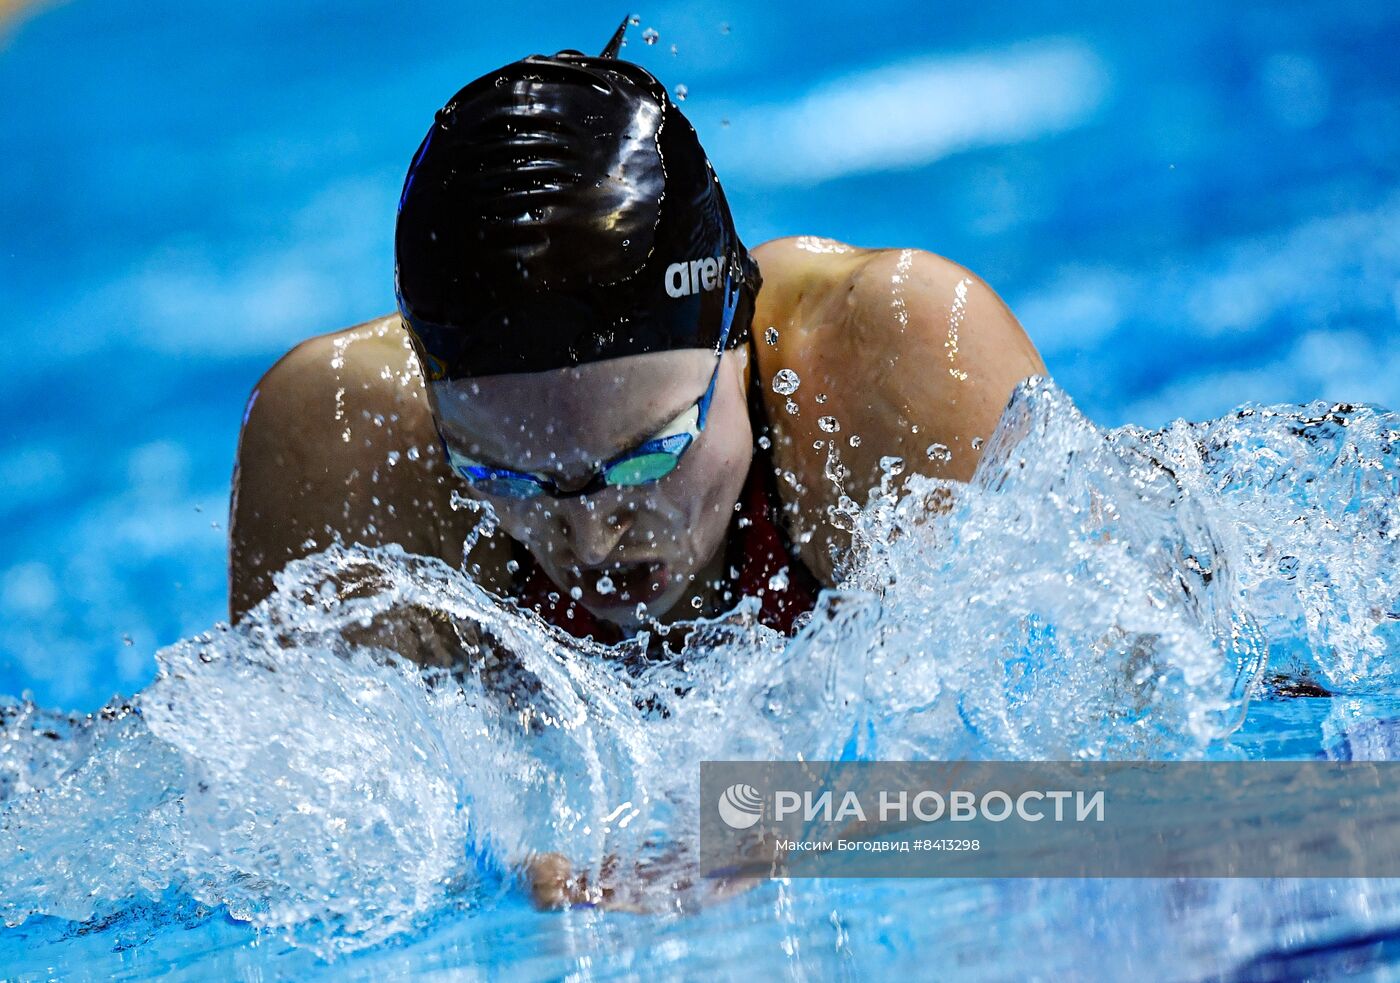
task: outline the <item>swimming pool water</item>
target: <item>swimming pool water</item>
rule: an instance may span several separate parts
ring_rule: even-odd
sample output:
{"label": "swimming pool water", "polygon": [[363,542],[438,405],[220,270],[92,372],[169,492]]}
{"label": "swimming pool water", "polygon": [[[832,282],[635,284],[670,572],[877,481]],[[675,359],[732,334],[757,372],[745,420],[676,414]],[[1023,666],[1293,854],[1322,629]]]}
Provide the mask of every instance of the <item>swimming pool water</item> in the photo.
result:
{"label": "swimming pool water", "polygon": [[[11,369],[0,438],[0,693],[32,693],[5,721],[2,904],[10,921],[42,911],[0,936],[6,977],[143,975],[380,977],[472,966],[483,976],[784,972],[795,976],[938,970],[949,976],[1113,977],[1165,969],[1181,977],[1271,978],[1354,967],[1394,975],[1395,889],[1386,882],[886,882],[772,884],[696,913],[534,913],[503,868],[552,794],[603,813],[718,744],[719,720],[751,751],[839,752],[857,729],[792,669],[838,655],[860,660],[937,652],[922,704],[868,696],[865,754],[1392,755],[1394,460],[1382,451],[1388,422],[1341,426],[1332,402],[1400,406],[1399,18],[1388,5],[843,5],[733,9],[704,3],[639,10],[658,45],[628,52],[688,92],[687,109],[724,180],[742,235],[825,234],[863,245],[918,246],[951,256],[984,276],[1020,315],[1059,386],[1032,398],[1009,447],[1098,446],[1057,392],[1093,422],[1155,429],[1183,416],[1211,427],[1118,434],[1071,490],[1093,489],[1139,508],[1131,549],[1095,560],[1101,585],[1007,606],[997,584],[1022,584],[1082,533],[1080,518],[1035,497],[1063,490],[1052,467],[1035,471],[1040,485],[983,497],[919,549],[869,558],[909,588],[876,615],[862,607],[859,584],[830,623],[787,649],[769,637],[709,638],[709,700],[665,733],[584,710],[541,758],[593,778],[579,789],[520,786],[544,798],[520,809],[470,736],[505,726],[369,664],[344,669],[335,628],[288,606],[269,621],[297,633],[301,684],[269,683],[259,638],[202,636],[223,617],[227,480],[242,402],[260,372],[296,339],[386,312],[391,305],[391,215],[408,157],[433,109],[472,76],[530,50],[600,46],[615,24],[608,15],[563,5],[415,7],[415,18],[372,3],[314,7],[76,2],[45,9],[13,28],[1,53],[5,343]],[[1115,731],[1099,694],[1123,646],[1105,612],[1155,619],[1144,632],[1175,676],[1156,714]],[[1164,513],[1161,486],[1139,499],[1133,460],[1169,456],[1176,466],[1198,444],[1251,459],[1217,488],[1205,454],[1190,500],[1204,507]],[[1137,608],[1143,583],[1186,555],[1225,558],[1209,610]],[[1241,709],[1238,685],[1266,664],[1311,673],[1337,697],[1252,701],[1242,729],[1214,737],[1209,722]],[[1300,414],[1303,438],[1228,413],[1246,399],[1262,405],[1323,401]],[[405,581],[462,611],[480,601],[439,571],[394,567]],[[618,698],[617,682],[592,672],[555,678],[550,697]],[[723,716],[717,694],[746,700],[784,680],[783,713]],[[1262,483],[1280,447],[1335,449],[1307,465],[1323,481],[1302,481],[1299,458]],[[378,771],[324,766],[347,747],[381,749]],[[562,672],[569,652],[530,635],[540,672]],[[998,676],[1013,651],[1039,684],[1028,695]],[[142,712],[76,720],[54,714],[93,711],[124,693]],[[507,740],[516,773],[543,780],[530,752]],[[289,766],[259,749],[299,746],[320,754]],[[578,830],[552,829],[578,856],[597,858]],[[865,639],[871,617],[895,636],[883,648]],[[380,813],[349,807],[379,791]]]}

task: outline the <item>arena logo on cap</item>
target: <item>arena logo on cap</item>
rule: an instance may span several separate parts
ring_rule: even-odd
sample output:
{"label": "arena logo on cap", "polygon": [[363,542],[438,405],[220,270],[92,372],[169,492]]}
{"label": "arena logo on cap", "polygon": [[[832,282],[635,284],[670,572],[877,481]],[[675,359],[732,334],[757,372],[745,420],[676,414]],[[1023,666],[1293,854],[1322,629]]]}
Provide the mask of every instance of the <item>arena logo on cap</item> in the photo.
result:
{"label": "arena logo on cap", "polygon": [[702,290],[709,291],[720,286],[720,271],[724,257],[721,255],[670,264],[665,270],[665,285],[668,295],[674,298],[689,296]]}

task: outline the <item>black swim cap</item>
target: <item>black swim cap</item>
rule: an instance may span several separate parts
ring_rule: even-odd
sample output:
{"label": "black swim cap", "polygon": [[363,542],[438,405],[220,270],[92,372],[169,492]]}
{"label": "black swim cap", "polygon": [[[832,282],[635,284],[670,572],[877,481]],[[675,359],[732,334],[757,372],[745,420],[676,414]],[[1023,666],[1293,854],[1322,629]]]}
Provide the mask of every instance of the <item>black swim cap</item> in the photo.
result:
{"label": "black swim cap", "polygon": [[723,323],[733,317],[725,348],[745,341],[760,280],[756,266],[738,238],[720,185],[691,125],[655,78],[639,65],[609,57],[620,37],[598,58],[571,51],[531,56],[491,72],[464,87],[442,108],[409,167],[399,207],[395,241],[397,302],[430,379],[545,370],[645,352],[719,347]]}

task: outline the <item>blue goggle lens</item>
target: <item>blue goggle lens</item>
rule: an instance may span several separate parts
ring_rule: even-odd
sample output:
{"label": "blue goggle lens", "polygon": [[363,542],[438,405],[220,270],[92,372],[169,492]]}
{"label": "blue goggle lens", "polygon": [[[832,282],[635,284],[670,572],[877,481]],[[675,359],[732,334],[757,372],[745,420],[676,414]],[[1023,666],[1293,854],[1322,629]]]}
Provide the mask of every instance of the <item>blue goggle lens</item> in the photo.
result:
{"label": "blue goggle lens", "polygon": [[490,495],[520,499],[534,498],[543,494],[544,490],[538,482],[526,477],[514,477],[496,475],[485,478],[478,478],[467,476],[478,489]]}

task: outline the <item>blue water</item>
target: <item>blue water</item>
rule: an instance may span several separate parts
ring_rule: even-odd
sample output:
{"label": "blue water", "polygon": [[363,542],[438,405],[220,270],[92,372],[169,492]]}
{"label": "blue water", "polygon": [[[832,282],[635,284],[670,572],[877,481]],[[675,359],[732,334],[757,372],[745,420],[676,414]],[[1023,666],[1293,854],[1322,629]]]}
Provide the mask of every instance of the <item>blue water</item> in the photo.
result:
{"label": "blue water", "polygon": [[[798,232],[939,251],[981,273],[1021,317],[1062,391],[1101,428],[1218,419],[1242,402],[1400,405],[1400,66],[1400,12],[1385,3],[981,5],[780,5],[677,4],[638,11],[662,36],[648,48],[636,32],[626,52],[689,93],[684,105],[711,153],[747,242]],[[243,401],[260,372],[294,341],[390,310],[393,208],[408,158],[439,104],[468,78],[529,51],[600,47],[621,15],[562,4],[417,4],[412,19],[386,4],[173,4],[74,0],[10,25],[0,51],[3,338],[8,366],[0,450],[0,693],[83,714],[155,682],[158,650],[208,630],[224,617],[227,484]],[[189,768],[213,766],[180,741],[195,721],[237,721],[209,746],[240,749],[277,722],[194,689],[177,691],[175,716],[78,723],[27,744],[7,731],[4,762],[59,759],[30,775],[30,803],[72,834],[49,843],[9,812],[4,844],[56,859],[109,835],[118,872],[92,900],[93,867],[76,860],[72,879],[4,880],[6,918],[42,911],[0,937],[4,976],[147,974],[172,966],[200,976],[383,975],[463,965],[522,977],[724,971],[727,959],[798,976],[937,968],[962,976],[1105,976],[1158,971],[1164,946],[1180,953],[1180,975],[1258,978],[1356,965],[1391,976],[1400,907],[1389,884],[1204,883],[1170,892],[1150,884],[938,883],[775,884],[690,916],[539,915],[450,809],[423,824],[468,859],[426,869],[419,899],[384,903],[379,875],[348,861],[311,885],[387,904],[392,928],[379,942],[291,892],[191,865],[150,817],[184,799]],[[1300,506],[1342,528],[1303,524],[1326,577],[1309,581],[1332,600],[1293,621],[1262,573],[1189,626],[1197,642],[1171,654],[1250,657],[1210,647],[1239,619],[1270,624],[1259,658],[1323,678],[1342,698],[1251,702],[1243,730],[1218,738],[1184,725],[1192,710],[1234,707],[1229,685],[1174,691],[1170,713],[1133,735],[1095,729],[1089,689],[1032,636],[1023,657],[1083,708],[1079,728],[1046,733],[1044,710],[1013,704],[1034,735],[978,730],[885,723],[877,752],[1029,754],[1107,746],[1129,754],[1390,755],[1395,643],[1387,525],[1347,526],[1355,500],[1340,494]],[[1246,549],[1301,473],[1296,466],[1237,517],[1221,508],[1201,520],[1222,556],[1243,571],[1292,568]],[[1343,489],[1370,474],[1341,452],[1321,464]],[[1375,583],[1348,582],[1339,556],[1359,542]],[[826,736],[786,730],[771,747],[821,746]],[[592,738],[634,768],[629,735]],[[444,802],[473,792],[458,761]],[[964,590],[952,560],[933,586]],[[235,871],[267,873],[253,859],[224,855]],[[254,788],[223,775],[233,802]],[[1104,470],[1085,485],[1123,491]],[[324,706],[320,682],[296,705]],[[975,639],[985,623],[943,625]],[[1082,433],[1056,410],[1056,434]],[[1232,507],[1255,492],[1223,488]],[[409,829],[421,812],[388,813]],[[191,842],[227,844],[205,828]],[[42,791],[65,775],[63,796]],[[241,638],[230,665],[253,649]]]}

